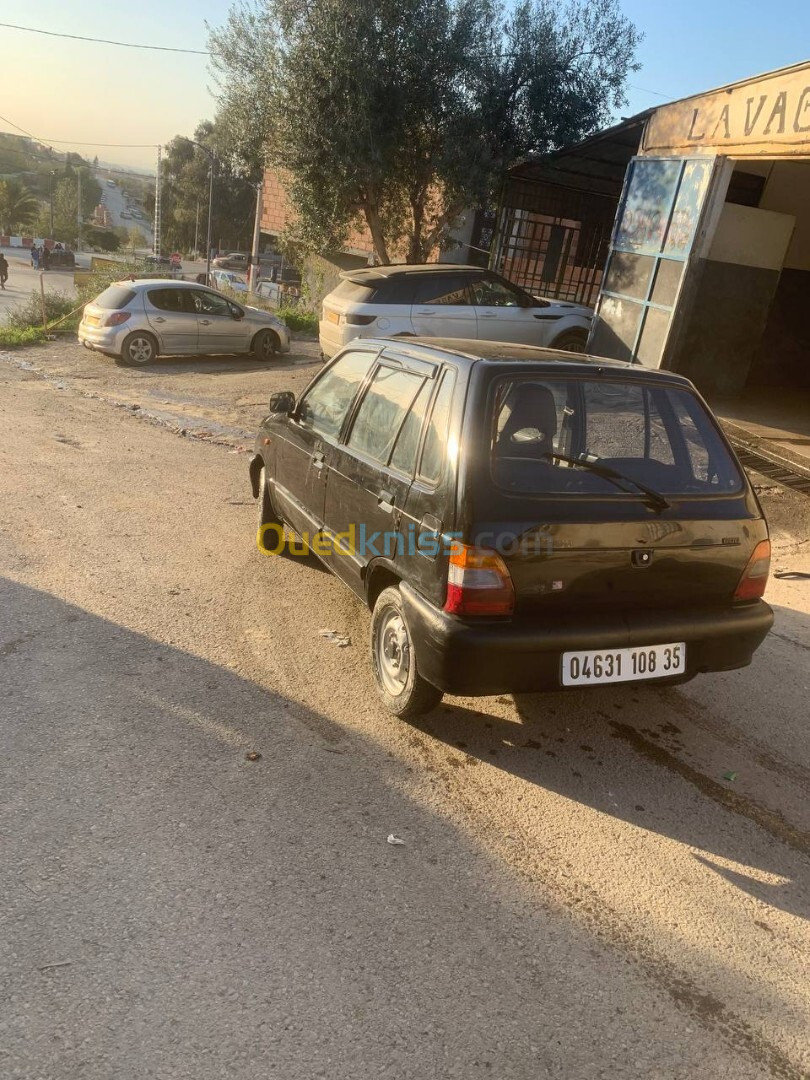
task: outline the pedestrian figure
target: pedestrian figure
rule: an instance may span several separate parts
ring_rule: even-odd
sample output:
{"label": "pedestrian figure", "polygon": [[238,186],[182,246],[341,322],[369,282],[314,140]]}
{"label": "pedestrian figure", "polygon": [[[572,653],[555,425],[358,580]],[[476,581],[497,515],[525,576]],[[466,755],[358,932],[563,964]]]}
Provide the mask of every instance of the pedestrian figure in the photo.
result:
{"label": "pedestrian figure", "polygon": [[38,252],[37,245],[33,242],[30,251],[31,264],[36,270],[38,259]]}
{"label": "pedestrian figure", "polygon": [[40,256],[40,262],[41,268],[45,271],[49,270],[50,253],[47,248],[43,246]]}
{"label": "pedestrian figure", "polygon": [[0,252],[0,288],[5,291],[5,285],[8,278],[8,263],[4,255]]}

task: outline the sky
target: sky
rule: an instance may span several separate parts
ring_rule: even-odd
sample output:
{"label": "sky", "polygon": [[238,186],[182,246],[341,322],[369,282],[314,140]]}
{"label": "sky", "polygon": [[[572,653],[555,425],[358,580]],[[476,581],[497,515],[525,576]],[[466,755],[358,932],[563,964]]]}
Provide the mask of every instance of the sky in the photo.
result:
{"label": "sky", "polygon": [[[14,124],[59,149],[73,149],[101,160],[153,168],[157,147],[179,133],[191,135],[199,120],[212,117],[215,110],[214,84],[206,57],[147,51],[54,38],[0,27],[0,115],[0,131],[15,131]],[[643,67],[630,77],[624,116],[659,104],[810,58],[810,4],[805,0],[783,0],[771,7],[752,0],[620,0],[623,11],[646,34],[637,56]],[[215,26],[224,22],[231,0],[141,0],[136,4],[98,0],[2,0],[0,21],[54,31],[137,43],[205,50],[207,45],[206,21]],[[130,147],[103,147],[102,143],[149,144]]]}

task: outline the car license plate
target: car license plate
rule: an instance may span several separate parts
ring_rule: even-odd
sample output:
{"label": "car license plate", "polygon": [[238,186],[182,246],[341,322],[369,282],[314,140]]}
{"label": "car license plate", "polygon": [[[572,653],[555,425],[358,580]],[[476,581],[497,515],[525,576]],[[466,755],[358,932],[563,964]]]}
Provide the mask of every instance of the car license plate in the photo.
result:
{"label": "car license plate", "polygon": [[339,323],[340,316],[337,312],[327,309],[325,312],[325,316],[327,320],[335,324]]}
{"label": "car license plate", "polygon": [[98,325],[100,317],[95,315],[88,315],[84,317],[84,322],[88,325]]}
{"label": "car license plate", "polygon": [[633,681],[671,677],[685,672],[686,644],[682,643],[595,651],[567,652],[563,654],[561,680],[563,686],[575,686]]}

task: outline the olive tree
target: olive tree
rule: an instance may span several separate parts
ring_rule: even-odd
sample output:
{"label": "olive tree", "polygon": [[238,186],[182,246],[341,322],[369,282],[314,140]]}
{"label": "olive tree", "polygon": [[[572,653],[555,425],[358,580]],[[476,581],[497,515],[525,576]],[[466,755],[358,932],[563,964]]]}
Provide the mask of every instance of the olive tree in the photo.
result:
{"label": "olive tree", "polygon": [[254,164],[262,159],[286,174],[300,238],[312,248],[339,247],[358,220],[368,227],[379,262],[388,262],[394,250],[413,262],[424,260],[443,240],[462,211],[491,199],[508,167],[529,154],[543,154],[596,130],[624,103],[624,86],[641,36],[612,0],[572,0],[565,6],[549,0],[518,0],[509,7],[489,0],[338,0],[241,0],[231,10],[224,26],[209,33],[221,105],[220,122],[229,130],[235,148]]}

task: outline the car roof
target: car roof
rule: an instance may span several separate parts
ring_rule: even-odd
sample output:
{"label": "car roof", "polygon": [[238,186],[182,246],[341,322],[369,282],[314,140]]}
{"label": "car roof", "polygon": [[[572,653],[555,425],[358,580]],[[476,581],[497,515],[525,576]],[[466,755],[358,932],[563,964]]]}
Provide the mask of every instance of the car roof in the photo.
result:
{"label": "car roof", "polygon": [[690,380],[673,372],[649,368],[642,365],[593,355],[568,352],[550,348],[471,339],[418,337],[396,338],[367,338],[361,340],[364,346],[392,349],[418,359],[447,360],[461,361],[467,366],[480,362],[499,366],[507,363],[540,365],[551,374],[582,374],[606,370],[638,377],[665,381],[675,385],[691,387]]}
{"label": "car roof", "polygon": [[195,289],[205,289],[208,287],[192,282],[183,280],[168,278],[138,278],[134,280],[127,278],[113,283],[117,286],[133,289],[152,287],[156,286]]}
{"label": "car roof", "polygon": [[486,268],[468,264],[438,263],[427,263],[425,264],[397,264],[368,267],[361,267],[356,269],[342,271],[339,277],[357,282],[382,280],[394,276],[430,273],[445,273],[463,271],[484,273]]}

